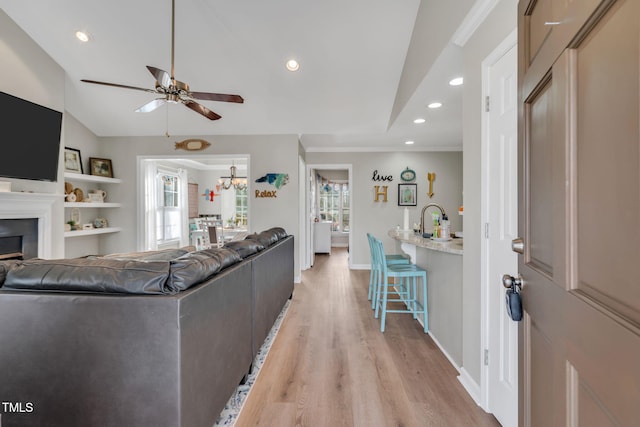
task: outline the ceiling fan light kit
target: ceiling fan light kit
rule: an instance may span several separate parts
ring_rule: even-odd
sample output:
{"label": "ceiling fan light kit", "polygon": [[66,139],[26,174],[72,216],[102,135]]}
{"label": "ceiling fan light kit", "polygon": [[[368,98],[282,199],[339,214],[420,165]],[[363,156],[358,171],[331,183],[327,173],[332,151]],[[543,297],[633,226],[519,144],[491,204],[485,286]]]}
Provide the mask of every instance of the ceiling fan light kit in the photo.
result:
{"label": "ceiling fan light kit", "polygon": [[193,99],[223,102],[243,103],[244,99],[240,95],[203,92],[191,92],[188,84],[175,79],[174,66],[175,46],[175,0],[172,0],[171,45],[171,74],[161,69],[147,65],[147,68],[156,80],[155,89],[150,89],[113,83],[103,82],[94,80],[82,79],[82,82],[136,90],[162,95],[160,97],[148,102],[135,110],[137,112],[145,113],[153,111],[166,103],[181,104],[194,111],[211,120],[217,120],[222,117],[201,104],[194,101]]}

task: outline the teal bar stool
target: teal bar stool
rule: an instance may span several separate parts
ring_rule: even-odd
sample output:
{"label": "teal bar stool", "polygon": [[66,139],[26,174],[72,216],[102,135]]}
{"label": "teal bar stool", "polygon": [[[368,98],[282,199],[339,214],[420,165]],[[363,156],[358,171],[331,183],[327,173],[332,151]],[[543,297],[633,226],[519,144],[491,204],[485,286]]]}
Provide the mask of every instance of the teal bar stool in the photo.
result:
{"label": "teal bar stool", "polygon": [[[409,264],[389,265],[385,262],[381,262],[381,279],[376,291],[375,300],[375,318],[378,318],[381,310],[381,323],[380,330],[384,333],[387,313],[407,313],[412,314],[415,320],[420,313],[423,317],[424,333],[428,333],[428,316],[427,271],[414,264]],[[384,255],[384,250],[383,243],[379,239],[373,238],[372,245],[374,252],[379,259],[383,259]],[[388,283],[389,277],[394,278],[399,278],[404,283],[398,291],[390,291],[389,287],[394,285]],[[388,309],[387,307],[390,302],[402,302],[406,304],[407,309]],[[421,280],[423,299],[422,303],[417,300],[417,279]],[[388,294],[394,294],[399,295],[399,298],[389,299]]]}
{"label": "teal bar stool", "polygon": [[[374,248],[374,242],[375,237],[369,233],[367,233],[367,237],[370,250],[370,261],[371,265],[369,286],[368,291],[368,300],[372,301],[371,309],[375,309],[375,302],[374,295],[376,295],[377,289],[380,283],[382,271],[381,268],[381,260],[376,255]],[[409,259],[403,255],[395,254],[384,255],[384,259],[387,265],[408,265],[411,263]]]}

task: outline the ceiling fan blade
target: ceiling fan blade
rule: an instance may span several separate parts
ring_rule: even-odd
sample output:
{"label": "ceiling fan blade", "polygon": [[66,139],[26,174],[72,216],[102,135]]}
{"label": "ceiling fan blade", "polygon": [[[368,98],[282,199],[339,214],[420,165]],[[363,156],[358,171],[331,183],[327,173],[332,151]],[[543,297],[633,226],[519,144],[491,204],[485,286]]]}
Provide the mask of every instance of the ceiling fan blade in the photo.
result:
{"label": "ceiling fan blade", "polygon": [[211,120],[217,120],[221,118],[221,116],[215,113],[202,105],[190,100],[183,100],[183,104],[194,111],[202,115]]}
{"label": "ceiling fan blade", "polygon": [[157,98],[147,103],[135,110],[135,112],[140,112],[145,113],[153,111],[166,103],[166,99],[162,98]]}
{"label": "ceiling fan blade", "polygon": [[190,92],[189,96],[195,99],[208,100],[215,101],[228,102],[239,103],[243,103],[244,99],[240,95],[226,94],[213,93],[203,92]]}
{"label": "ceiling fan blade", "polygon": [[102,85],[121,88],[130,89],[148,92],[153,93],[157,93],[156,90],[150,89],[131,86],[119,84],[105,82],[83,79],[80,81],[84,82]]}
{"label": "ceiling fan blade", "polygon": [[149,70],[156,80],[159,83],[165,88],[169,87],[171,83],[171,76],[165,71],[155,67],[150,66],[146,66],[148,70]]}

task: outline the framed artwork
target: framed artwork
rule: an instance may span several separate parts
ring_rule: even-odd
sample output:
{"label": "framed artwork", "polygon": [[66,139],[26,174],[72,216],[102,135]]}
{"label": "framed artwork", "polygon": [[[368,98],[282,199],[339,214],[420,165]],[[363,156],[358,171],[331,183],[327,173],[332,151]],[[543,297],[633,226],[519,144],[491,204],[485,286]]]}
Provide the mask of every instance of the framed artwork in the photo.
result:
{"label": "framed artwork", "polygon": [[82,174],[83,173],[81,157],[80,150],[72,148],[65,147],[64,156],[64,161],[65,171],[73,172]]}
{"label": "framed artwork", "polygon": [[417,184],[408,184],[398,184],[398,206],[417,206]]}
{"label": "framed artwork", "polygon": [[90,166],[90,174],[93,175],[113,178],[113,174],[112,163],[110,159],[94,158],[89,158]]}

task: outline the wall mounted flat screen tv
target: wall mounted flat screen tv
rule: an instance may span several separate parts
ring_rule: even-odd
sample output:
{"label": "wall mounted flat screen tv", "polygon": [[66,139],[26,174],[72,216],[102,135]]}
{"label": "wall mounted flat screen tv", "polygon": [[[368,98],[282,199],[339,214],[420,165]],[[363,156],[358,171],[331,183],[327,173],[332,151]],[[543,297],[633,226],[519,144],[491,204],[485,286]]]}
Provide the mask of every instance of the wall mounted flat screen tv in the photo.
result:
{"label": "wall mounted flat screen tv", "polygon": [[46,181],[57,181],[60,142],[62,119],[62,113],[0,91],[0,145],[2,149],[0,156],[0,176],[10,178]]}

